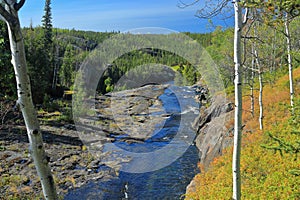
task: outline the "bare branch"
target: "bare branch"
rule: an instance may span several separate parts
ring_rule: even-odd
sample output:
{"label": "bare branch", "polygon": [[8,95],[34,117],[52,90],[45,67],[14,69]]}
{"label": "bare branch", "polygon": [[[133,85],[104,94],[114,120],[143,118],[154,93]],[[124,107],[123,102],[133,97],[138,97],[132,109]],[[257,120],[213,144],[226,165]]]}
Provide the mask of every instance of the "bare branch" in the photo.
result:
{"label": "bare branch", "polygon": [[206,18],[204,19],[215,17],[222,12],[222,11],[226,6],[230,0],[221,0],[217,2],[216,5],[213,5],[213,8],[211,8],[212,6],[210,1],[207,1],[205,6],[201,9],[197,11],[196,16],[200,18]]}
{"label": "bare branch", "polygon": [[242,38],[249,39],[253,39],[258,41],[263,44],[267,43],[258,37],[250,36],[252,37],[247,36],[249,37],[245,36],[242,36]]}
{"label": "bare branch", "polygon": [[12,15],[1,5],[0,6],[0,13],[1,19],[5,19],[3,20],[9,23],[12,24],[14,24],[16,22],[16,18]]}
{"label": "bare branch", "polygon": [[[249,37],[248,35],[255,21],[253,20],[252,20],[248,27],[248,30],[247,28],[246,33],[244,37],[242,36],[240,37],[244,39],[243,42],[244,43],[243,47],[244,55],[244,59],[242,63],[242,65],[244,65],[246,61],[247,58],[246,57],[247,50],[246,47],[246,43],[247,37]],[[249,11],[247,8],[246,11],[244,21],[242,26],[245,27],[246,23],[247,24]]]}
{"label": "bare branch", "polygon": [[257,69],[253,69],[255,68],[248,67],[244,65],[243,64],[243,68],[247,70],[250,70],[255,72],[259,72],[259,70]]}
{"label": "bare branch", "polygon": [[180,3],[178,5],[179,8],[183,8],[184,10],[184,8],[192,6],[198,3],[199,1],[200,0],[196,0],[191,3],[185,3],[181,0],[179,0]]}
{"label": "bare branch", "polygon": [[246,8],[245,11],[243,22],[242,22],[244,26],[246,24],[249,18],[248,17],[249,12],[249,8]]}
{"label": "bare branch", "polygon": [[20,0],[20,1],[18,4],[17,1],[14,5],[14,9],[17,11],[21,9],[24,4],[26,0]]}
{"label": "bare branch", "polygon": [[280,30],[275,26],[268,24],[267,25],[267,26],[273,29],[282,34],[286,37],[287,37],[287,34],[282,30]]}
{"label": "bare branch", "polygon": [[241,36],[242,38],[247,39],[260,39],[258,37],[250,36]]}
{"label": "bare branch", "polygon": [[16,2],[18,0],[2,0],[4,3],[5,7],[4,7],[7,11],[8,13],[13,14],[13,10],[12,12],[13,9],[15,11],[13,7],[13,6]]}
{"label": "bare branch", "polygon": [[[225,6],[226,8],[227,3],[231,1],[229,0],[217,0],[216,3],[212,3],[211,1],[207,0],[204,6],[196,12],[195,16],[199,18],[203,18],[205,19],[214,17],[221,13],[221,12]],[[193,6],[200,2],[200,0],[195,0],[191,3],[185,3],[184,0],[179,0],[179,4],[177,5],[179,8],[183,8],[183,9],[187,7]]]}
{"label": "bare branch", "polygon": [[8,5],[13,5],[16,1],[17,0],[2,0]]}

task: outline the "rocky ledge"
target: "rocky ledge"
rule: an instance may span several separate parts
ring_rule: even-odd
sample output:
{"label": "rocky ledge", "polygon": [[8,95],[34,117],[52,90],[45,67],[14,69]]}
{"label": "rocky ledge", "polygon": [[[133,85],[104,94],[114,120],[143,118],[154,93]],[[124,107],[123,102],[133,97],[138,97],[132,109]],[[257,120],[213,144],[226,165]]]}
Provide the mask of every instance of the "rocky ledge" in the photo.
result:
{"label": "rocky ledge", "polygon": [[[197,136],[195,140],[196,145],[199,150],[199,154],[200,162],[204,169],[207,169],[214,158],[222,154],[223,149],[231,145],[233,140],[232,135],[233,128],[225,126],[231,121],[233,117],[234,104],[226,100],[226,98],[222,95],[218,95],[212,99],[209,108],[202,107],[199,115],[195,120],[193,124],[193,128],[197,131]],[[193,181],[187,186],[187,193],[191,192],[196,190]]]}

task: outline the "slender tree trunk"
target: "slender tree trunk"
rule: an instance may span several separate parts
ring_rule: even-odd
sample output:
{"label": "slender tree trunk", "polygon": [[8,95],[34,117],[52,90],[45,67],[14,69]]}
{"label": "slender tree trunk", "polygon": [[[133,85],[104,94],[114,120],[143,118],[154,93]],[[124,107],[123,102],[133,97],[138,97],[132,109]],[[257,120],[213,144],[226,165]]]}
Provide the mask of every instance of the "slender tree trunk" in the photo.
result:
{"label": "slender tree trunk", "polygon": [[263,93],[263,81],[262,74],[263,74],[261,66],[259,60],[257,50],[255,50],[255,53],[256,63],[258,67],[258,75],[260,88],[259,89],[259,105],[260,111],[259,120],[260,130],[263,130],[263,99],[262,101]]}
{"label": "slender tree trunk", "polygon": [[49,158],[46,154],[43,146],[43,142],[38,120],[37,121],[37,117],[36,112],[33,105],[31,92],[30,81],[28,75],[23,38],[21,31],[19,19],[17,10],[13,9],[15,8],[16,1],[9,1],[12,3],[10,5],[6,5],[6,12],[1,5],[0,15],[4,16],[4,18],[8,25],[8,29],[12,56],[12,64],[13,64],[16,77],[18,100],[17,102],[22,112],[25,123],[30,144],[30,153],[34,161],[35,166],[39,176],[41,180],[42,187],[45,198],[51,200],[57,199],[57,195],[55,186],[51,171],[48,165]]}
{"label": "slender tree trunk", "polygon": [[[259,119],[260,130],[263,130],[263,77],[262,79],[263,72],[258,53],[256,42],[255,41],[254,54],[255,60],[257,67],[258,71],[259,87],[259,106],[260,110]],[[257,32],[257,27],[255,23],[254,28],[254,36],[257,37],[258,37]]]}
{"label": "slender tree trunk", "polygon": [[57,81],[58,77],[57,77],[59,62],[59,47],[57,44],[55,48],[55,53],[54,66],[53,75],[52,86],[52,90],[55,90],[57,85]]}
{"label": "slender tree trunk", "polygon": [[[274,37],[272,43],[272,51],[273,49],[272,54],[272,63],[271,67],[272,66],[270,70],[272,74],[274,71],[274,74],[276,71],[276,51],[277,47],[276,42],[277,41],[276,34],[276,30],[274,30]],[[275,77],[275,74],[273,76]]]}
{"label": "slender tree trunk", "polygon": [[234,41],[234,52],[235,74],[235,112],[234,135],[234,140],[233,159],[232,163],[233,179],[233,200],[241,200],[241,186],[240,163],[241,145],[242,131],[242,87],[241,82],[242,84],[241,77],[241,33],[243,24],[242,23],[242,9],[239,4],[240,0],[235,0],[234,3],[235,18]]}
{"label": "slender tree trunk", "polygon": [[259,118],[260,130],[263,130],[263,102],[262,97],[263,93],[263,89],[262,74],[261,68],[259,68],[258,77],[259,75],[259,83],[260,87],[259,94],[259,101],[260,113]]}
{"label": "slender tree trunk", "polygon": [[254,99],[254,77],[255,61],[254,50],[254,46],[252,43],[252,59],[251,66],[252,64],[251,76],[250,87],[250,91],[251,107],[250,109],[252,117],[254,117],[254,102],[255,104]]}
{"label": "slender tree trunk", "polygon": [[285,33],[287,44],[288,63],[289,72],[290,90],[290,103],[292,111],[292,115],[294,112],[294,95],[293,78],[293,68],[292,63],[291,46],[291,38],[289,28],[289,24],[288,17],[289,17],[288,13],[286,13],[285,26]]}

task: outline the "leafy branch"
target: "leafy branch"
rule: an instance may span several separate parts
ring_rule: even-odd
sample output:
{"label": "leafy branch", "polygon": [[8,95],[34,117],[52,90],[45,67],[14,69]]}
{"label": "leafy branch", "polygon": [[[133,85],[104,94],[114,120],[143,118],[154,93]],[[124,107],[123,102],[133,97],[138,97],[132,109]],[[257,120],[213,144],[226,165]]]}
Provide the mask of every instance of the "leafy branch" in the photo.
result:
{"label": "leafy branch", "polygon": [[281,156],[283,156],[283,152],[285,153],[289,153],[293,155],[295,155],[295,161],[297,158],[297,156],[300,151],[300,141],[296,141],[296,144],[292,144],[281,139],[273,135],[273,134],[269,132],[267,133],[270,138],[278,144],[274,146],[264,145],[262,145],[262,147],[270,150],[274,150],[276,152],[274,153],[279,152]]}

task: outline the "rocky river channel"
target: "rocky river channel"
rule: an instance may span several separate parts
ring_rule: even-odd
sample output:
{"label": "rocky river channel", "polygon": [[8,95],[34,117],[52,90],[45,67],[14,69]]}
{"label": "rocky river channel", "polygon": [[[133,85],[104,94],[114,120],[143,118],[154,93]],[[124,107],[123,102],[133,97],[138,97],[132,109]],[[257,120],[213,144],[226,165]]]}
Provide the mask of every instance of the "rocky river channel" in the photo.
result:
{"label": "rocky river channel", "polygon": [[[226,102],[222,96],[217,96],[210,100],[210,106],[199,108],[199,104],[195,102],[195,87],[181,87],[170,84],[150,85],[134,89],[111,93],[101,96],[97,96],[94,100],[89,99],[86,108],[88,114],[83,116],[74,124],[60,123],[55,121],[41,125],[45,147],[49,158],[49,164],[53,173],[59,195],[66,200],[87,199],[103,200],[134,199],[173,199],[183,199],[188,185],[188,190],[193,190],[193,178],[199,171],[197,163],[202,163],[206,168],[213,158],[221,154],[222,149],[230,145],[232,140],[231,133],[223,124],[231,119],[233,107],[231,103]],[[16,192],[22,196],[42,196],[39,180],[32,160],[28,151],[28,140],[25,128],[20,117],[18,113],[9,125],[0,127],[0,174],[5,184],[0,189],[0,199],[6,199],[13,196]],[[56,113],[49,113],[49,118],[53,118]]]}
{"label": "rocky river channel", "polygon": [[194,144],[196,134],[191,125],[199,114],[199,105],[194,101],[195,89],[191,87],[180,87],[172,85],[151,85],[138,89],[127,91],[119,92],[100,97],[96,99],[96,118],[84,118],[77,126],[86,134],[79,137],[95,152],[99,149],[104,153],[110,154],[102,162],[98,170],[110,168],[117,171],[116,176],[106,180],[91,181],[79,188],[71,191],[65,197],[65,199],[155,199],[182,199],[187,186],[198,171],[197,164],[199,160],[198,150]]}

